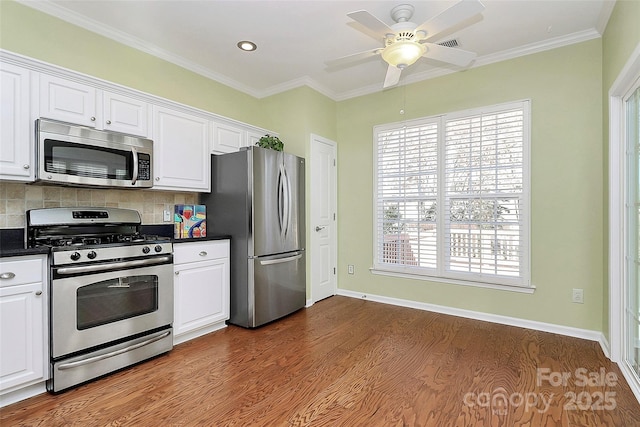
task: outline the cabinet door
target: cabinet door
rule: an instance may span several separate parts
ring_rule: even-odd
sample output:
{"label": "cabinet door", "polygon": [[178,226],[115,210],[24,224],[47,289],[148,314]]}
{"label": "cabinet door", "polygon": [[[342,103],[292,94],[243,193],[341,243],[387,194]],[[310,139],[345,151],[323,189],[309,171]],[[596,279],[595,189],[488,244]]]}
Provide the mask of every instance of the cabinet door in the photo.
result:
{"label": "cabinet door", "polygon": [[0,179],[30,181],[34,180],[33,134],[32,130],[33,126],[30,119],[30,71],[10,64],[0,63],[0,77],[1,81],[0,96]]}
{"label": "cabinet door", "polygon": [[259,141],[261,137],[265,136],[265,134],[260,132],[249,130],[247,133],[247,146],[251,146],[255,145]]}
{"label": "cabinet door", "polygon": [[155,106],[153,116],[154,164],[154,172],[155,178],[154,189],[161,189],[187,191],[201,191],[208,192],[210,188],[209,122],[207,119],[179,111]]}
{"label": "cabinet door", "polygon": [[95,127],[97,110],[96,105],[96,89],[93,87],[41,73],[40,78],[40,116],[43,117],[86,126]]}
{"label": "cabinet door", "polygon": [[229,319],[229,258],[210,261],[184,264],[175,266],[174,289],[174,332],[176,336],[225,320]]}
{"label": "cabinet door", "polygon": [[43,306],[42,283],[14,286],[0,287],[0,391],[36,380],[44,378],[44,347]]}
{"label": "cabinet door", "polygon": [[215,122],[214,127],[213,152],[220,153],[236,152],[242,147],[246,146],[246,130],[240,127],[225,123],[221,123]]}
{"label": "cabinet door", "polygon": [[103,126],[105,130],[110,130],[138,136],[147,137],[149,133],[147,124],[148,104],[142,101],[122,95],[105,92],[103,93],[104,113]]}

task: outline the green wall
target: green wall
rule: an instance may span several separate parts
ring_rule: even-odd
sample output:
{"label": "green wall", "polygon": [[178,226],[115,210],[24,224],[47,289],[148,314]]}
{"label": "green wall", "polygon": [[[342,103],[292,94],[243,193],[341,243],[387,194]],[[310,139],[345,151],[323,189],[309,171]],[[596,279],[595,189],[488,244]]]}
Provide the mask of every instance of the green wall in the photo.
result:
{"label": "green wall", "polygon": [[[634,50],[640,43],[640,1],[634,0],[618,0],[603,35],[603,111],[603,171],[604,193],[602,202],[605,209],[603,224],[605,251],[605,266],[608,265],[608,241],[609,237],[608,228],[608,177],[609,171],[608,167],[609,133],[609,101],[608,92]],[[604,281],[606,285],[603,289],[603,331],[606,337],[609,338],[609,294],[608,269],[604,269]]]}
{"label": "green wall", "polygon": [[[278,132],[285,145],[285,151],[308,158],[310,134],[316,134],[332,140],[336,140],[336,102],[306,86],[262,99],[258,99],[168,62],[124,45],[12,1],[0,0],[0,48],[96,77],[204,110]],[[308,167],[307,168],[307,194],[310,194]],[[307,198],[307,213],[309,210],[309,198]],[[310,281],[308,276],[307,283],[309,289]]]}
{"label": "green wall", "polygon": [[[339,282],[341,288],[361,292],[599,331],[602,327],[603,260],[602,105],[602,52],[601,39],[591,41],[498,63],[338,103],[339,177]],[[379,124],[461,110],[522,99],[531,99],[531,279],[536,288],[535,294],[527,294],[370,274],[373,254],[373,179],[372,126]],[[571,304],[572,288],[584,288],[585,304]],[[356,275],[346,275],[347,264],[355,265]],[[403,107],[405,115],[398,114]]]}
{"label": "green wall", "polygon": [[[310,158],[310,135],[315,134],[331,140],[336,140],[336,103],[330,99],[307,87],[301,87],[280,94],[265,98],[262,103],[265,112],[273,129],[280,129],[280,137],[285,144],[285,151],[295,154],[306,159]],[[307,214],[306,245],[308,249],[311,241],[310,208],[311,193],[310,178],[310,165],[307,160],[306,167],[306,197],[305,201]],[[307,249],[307,267],[306,271],[307,279],[307,297],[311,297],[310,255]]]}
{"label": "green wall", "polygon": [[10,0],[0,0],[0,48],[116,83],[171,100],[261,127],[270,128],[258,99],[153,56],[121,44]]}
{"label": "green wall", "polygon": [[[314,133],[338,142],[339,230],[339,286],[344,289],[607,332],[606,237],[606,151],[607,119],[606,92],[640,38],[640,1],[618,0],[604,38],[482,67],[337,103],[306,87],[262,99],[255,98],[167,62],[9,0],[0,2],[0,47],[11,51],[278,132],[285,142],[285,150],[308,158],[310,133]],[[537,289],[533,295],[374,275],[369,272],[372,262],[372,175],[372,129],[374,125],[510,101],[532,99],[531,222],[531,278]],[[570,304],[571,290],[574,286],[585,289],[585,305]],[[346,275],[346,264],[356,265],[356,275]]]}

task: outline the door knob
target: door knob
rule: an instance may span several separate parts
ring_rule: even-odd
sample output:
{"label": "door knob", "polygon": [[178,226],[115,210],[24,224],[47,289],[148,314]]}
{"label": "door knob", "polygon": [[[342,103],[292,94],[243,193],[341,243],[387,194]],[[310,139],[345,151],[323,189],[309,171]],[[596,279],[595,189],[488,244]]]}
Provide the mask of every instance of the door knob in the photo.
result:
{"label": "door knob", "polygon": [[326,227],[324,226],[316,226],[315,229],[316,232],[318,232],[324,229]]}

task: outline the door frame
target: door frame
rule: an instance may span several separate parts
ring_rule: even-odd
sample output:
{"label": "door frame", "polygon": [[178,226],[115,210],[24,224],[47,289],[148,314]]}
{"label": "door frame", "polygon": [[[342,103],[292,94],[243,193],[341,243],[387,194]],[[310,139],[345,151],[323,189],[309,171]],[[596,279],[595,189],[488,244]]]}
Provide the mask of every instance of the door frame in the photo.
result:
{"label": "door frame", "polygon": [[[338,208],[337,185],[337,143],[333,141],[315,134],[310,134],[310,166],[309,170],[310,182],[309,186],[310,190],[309,206],[313,206],[312,199],[314,196],[313,190],[314,186],[313,178],[314,176],[313,171],[317,164],[317,159],[314,159],[313,152],[314,145],[319,143],[331,146],[333,151],[335,162],[333,170],[333,185],[331,189],[332,196],[331,197],[335,212],[334,213],[335,216],[331,239],[334,245],[332,263],[335,269],[334,274],[334,296],[337,292],[338,287],[337,261],[338,255],[338,242],[337,237],[338,219],[337,214]],[[310,285],[310,297],[307,303],[307,307],[315,303],[314,293],[314,271],[319,266],[314,266],[313,262],[314,258],[310,254],[309,258],[311,287]],[[309,217],[310,243],[309,247],[313,248],[312,242],[314,238],[315,234],[313,230],[312,217],[312,212],[310,212]]]}
{"label": "door frame", "polygon": [[609,329],[610,359],[618,364],[629,385],[636,397],[640,402],[640,383],[631,368],[626,362],[626,334],[624,328],[624,323],[626,296],[625,287],[626,283],[625,262],[626,229],[625,198],[627,189],[625,177],[628,173],[625,160],[626,140],[624,97],[631,89],[640,76],[640,43],[631,55],[628,61],[609,90],[609,264],[608,268],[609,300]]}

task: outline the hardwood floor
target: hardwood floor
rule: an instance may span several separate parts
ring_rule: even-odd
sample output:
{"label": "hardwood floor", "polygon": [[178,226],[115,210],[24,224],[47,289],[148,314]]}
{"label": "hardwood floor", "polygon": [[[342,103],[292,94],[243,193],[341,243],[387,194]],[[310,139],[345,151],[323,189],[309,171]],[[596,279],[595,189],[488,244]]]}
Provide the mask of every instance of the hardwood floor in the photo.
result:
{"label": "hardwood floor", "polygon": [[515,426],[640,426],[640,407],[619,370],[603,354],[597,343],[551,334],[336,296],[255,331],[232,326],[176,347],[170,353],[58,395],[44,394],[0,409],[0,425],[5,426],[302,426]]}

